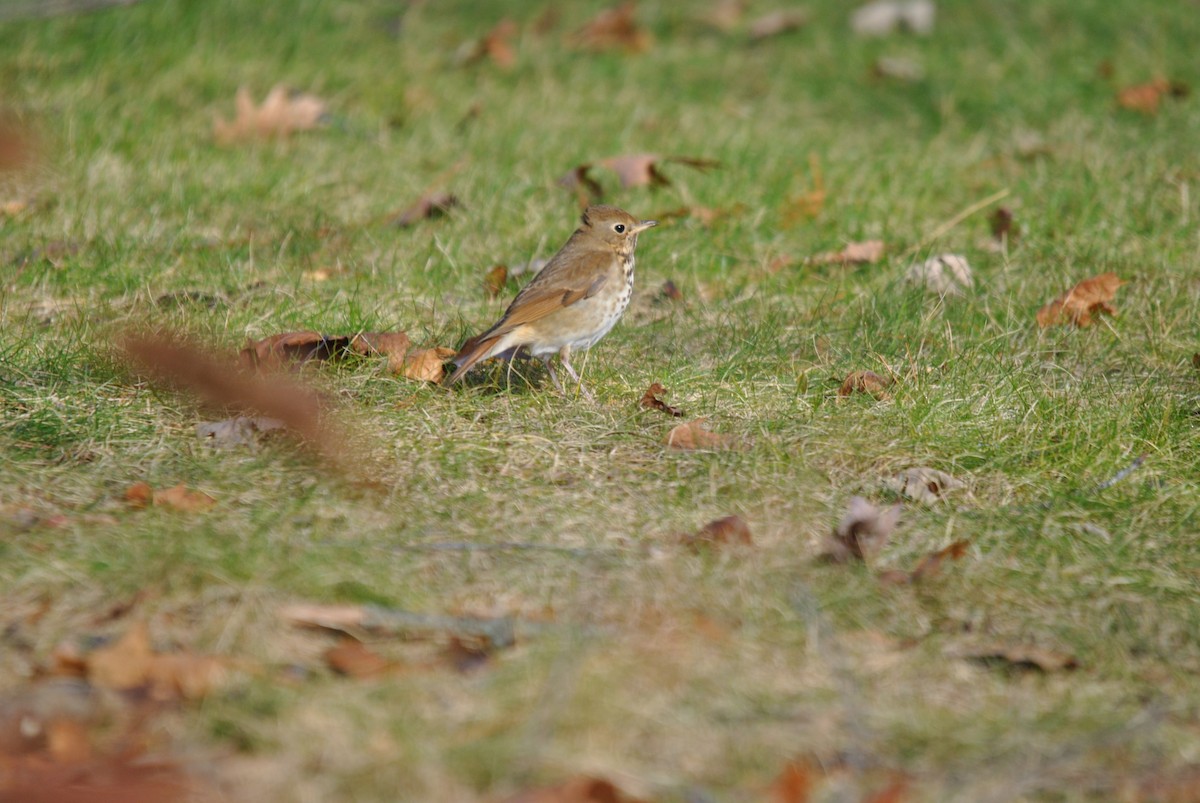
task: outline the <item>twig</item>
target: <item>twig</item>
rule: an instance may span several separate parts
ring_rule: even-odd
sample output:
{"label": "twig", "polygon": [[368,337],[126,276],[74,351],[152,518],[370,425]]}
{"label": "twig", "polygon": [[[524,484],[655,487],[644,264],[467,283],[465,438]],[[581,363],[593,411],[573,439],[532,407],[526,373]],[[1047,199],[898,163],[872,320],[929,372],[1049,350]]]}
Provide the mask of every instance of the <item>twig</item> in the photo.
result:
{"label": "twig", "polygon": [[1147,454],[1141,454],[1134,459],[1130,464],[1105,481],[1096,486],[1093,493],[1097,493],[1105,490],[1126,478],[1144,464]]}
{"label": "twig", "polygon": [[1001,200],[1010,194],[1010,190],[1006,188],[972,204],[941,224],[930,234],[904,252],[902,256],[910,256],[921,251],[971,215]]}

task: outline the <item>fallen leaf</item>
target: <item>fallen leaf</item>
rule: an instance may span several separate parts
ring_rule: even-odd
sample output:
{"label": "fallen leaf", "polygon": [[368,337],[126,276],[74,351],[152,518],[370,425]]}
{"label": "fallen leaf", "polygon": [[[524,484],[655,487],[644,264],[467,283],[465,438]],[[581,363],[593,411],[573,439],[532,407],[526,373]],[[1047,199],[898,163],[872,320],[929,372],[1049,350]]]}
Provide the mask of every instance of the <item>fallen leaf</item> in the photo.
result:
{"label": "fallen leaf", "polygon": [[864,36],[881,36],[889,34],[903,27],[915,33],[925,35],[932,32],[936,13],[936,8],[932,0],[876,0],[857,9],[851,17],[851,29],[857,34]]}
{"label": "fallen leaf", "polygon": [[389,216],[388,223],[393,226],[400,228],[409,227],[422,220],[438,218],[448,213],[451,209],[461,206],[459,199],[453,194],[441,192],[426,193],[411,205],[402,211]]}
{"label": "fallen leaf", "polygon": [[876,240],[856,242],[849,243],[843,250],[835,252],[825,252],[806,258],[805,263],[813,265],[827,265],[872,264],[879,261],[883,256],[885,249],[884,242]]}
{"label": "fallen leaf", "polygon": [[667,392],[663,385],[657,382],[653,382],[644,393],[639,403],[642,408],[653,409],[659,410],[673,417],[681,417],[685,414],[678,408],[668,405],[659,397]]}
{"label": "fallen leaf", "polygon": [[971,269],[965,257],[955,254],[941,254],[929,258],[922,263],[917,263],[911,266],[906,275],[906,280],[910,283],[922,286],[930,292],[944,296],[951,295],[962,295],[965,289],[973,288],[973,278]]}
{"label": "fallen leaf", "polygon": [[510,616],[491,617],[455,616],[420,613],[371,605],[318,605],[302,603],[285,606],[279,612],[280,617],[294,625],[316,628],[346,631],[365,631],[382,634],[398,635],[406,638],[451,637],[481,643],[492,649],[508,648],[516,642],[516,620]]}
{"label": "fallen leaf", "polygon": [[511,40],[518,34],[518,25],[510,19],[506,18],[496,24],[491,30],[476,41],[467,43],[460,51],[456,60],[464,64],[472,64],[487,58],[500,68],[506,70],[511,69],[516,64],[516,53]]}
{"label": "fallen leaf", "polygon": [[844,563],[854,560],[865,560],[868,555],[882,548],[899,521],[900,506],[896,505],[882,511],[862,497],[856,496],[850,499],[846,513],[827,542],[826,558],[832,562]]}
{"label": "fallen leaf", "polygon": [[844,398],[854,393],[862,393],[869,394],[877,400],[886,400],[890,398],[890,393],[885,389],[893,383],[889,379],[885,379],[874,372],[869,370],[851,372],[845,379],[839,389],[837,395]]}
{"label": "fallen leaf", "polygon": [[672,280],[668,279],[663,284],[660,289],[659,294],[661,298],[674,302],[682,302],[684,298],[682,293],[677,286]]}
{"label": "fallen leaf", "polygon": [[905,585],[914,584],[931,578],[940,573],[943,563],[947,560],[956,560],[961,558],[965,555],[970,542],[966,540],[959,540],[938,551],[925,555],[911,572],[899,570],[888,570],[880,573],[879,581],[887,585]]}
{"label": "fallen leaf", "polygon": [[907,799],[910,782],[908,778],[901,776],[890,781],[888,785],[876,792],[870,793],[863,798],[862,803],[903,803]]}
{"label": "fallen leaf", "polygon": [[927,504],[933,504],[943,500],[947,492],[961,488],[963,482],[948,474],[939,470],[927,467],[914,467],[905,470],[885,480],[885,486],[910,499]]}
{"label": "fallen leaf", "polygon": [[874,78],[892,80],[907,83],[916,83],[922,81],[925,77],[925,68],[918,62],[909,58],[881,56],[872,63],[870,73]]}
{"label": "fallen leaf", "polygon": [[769,803],[809,803],[815,787],[814,777],[818,771],[807,761],[790,761],[766,791],[765,800]]}
{"label": "fallen leaf", "polygon": [[197,436],[210,445],[219,448],[234,448],[240,446],[255,446],[258,442],[258,436],[281,431],[285,428],[284,422],[278,419],[261,416],[237,416],[221,421],[197,423],[196,428]]}
{"label": "fallen leaf", "polygon": [[327,650],[324,655],[325,660],[331,669],[339,674],[357,679],[376,677],[395,671],[399,668],[398,664],[383,657],[373,651],[357,639],[345,637],[335,646]]}
{"label": "fallen leaf", "polygon": [[411,340],[405,332],[365,332],[354,335],[350,342],[350,350],[358,354],[369,356],[379,355],[391,358],[402,358],[408,351],[411,345]]}
{"label": "fallen leaf", "polygon": [[665,156],[649,153],[641,153],[606,158],[593,163],[586,163],[576,166],[559,180],[559,184],[580,194],[581,202],[599,200],[603,197],[603,186],[589,174],[594,167],[602,167],[615,172],[622,188],[646,186],[658,187],[669,186],[671,182],[659,167],[665,163],[676,163],[703,170],[719,167],[720,163],[714,160],[694,157],[678,156]]}
{"label": "fallen leaf", "polygon": [[575,46],[596,51],[621,48],[629,52],[641,52],[647,50],[653,43],[653,37],[640,27],[635,19],[636,7],[634,0],[629,0],[619,5],[603,11],[572,34],[570,40]]}
{"label": "fallen leaf", "polygon": [[1036,670],[1048,673],[1078,668],[1077,659],[1071,655],[1033,646],[1019,645],[992,644],[988,645],[951,648],[948,653],[954,657],[981,663],[987,666],[997,666],[1017,670]]}
{"label": "fallen leaf", "polygon": [[704,547],[734,545],[751,546],[753,542],[751,532],[747,524],[740,516],[730,515],[710,522],[693,534],[687,534],[680,536],[679,540],[682,545],[695,549]]}
{"label": "fallen leaf", "polygon": [[325,102],[311,94],[290,91],[282,85],[277,85],[270,90],[261,107],[255,106],[248,88],[242,87],[238,89],[236,97],[237,116],[230,122],[219,116],[214,119],[213,134],[218,143],[228,145],[240,140],[252,138],[268,139],[274,137],[284,138],[295,132],[313,129],[319,125],[327,115],[328,110]]}
{"label": "fallen leaf", "polygon": [[1102,312],[1112,315],[1116,315],[1116,309],[1111,303],[1118,288],[1125,283],[1112,271],[1082,281],[1060,296],[1040,309],[1036,316],[1037,324],[1042,328],[1069,321],[1082,328],[1092,325],[1092,314]]}
{"label": "fallen leaf", "polygon": [[609,781],[601,778],[584,776],[573,778],[558,785],[535,788],[521,791],[502,799],[501,803],[645,803],[626,794]]}
{"label": "fallen leaf", "polygon": [[184,484],[181,483],[171,488],[153,493],[153,500],[155,507],[167,507],[182,512],[201,512],[209,509],[216,504],[216,500],[207,494],[187,488]]}
{"label": "fallen leaf", "polygon": [[508,277],[508,267],[502,264],[493,267],[487,274],[485,278],[485,286],[489,297],[494,298],[501,294],[505,289]]}
{"label": "fallen leaf", "polygon": [[1184,97],[1190,92],[1190,88],[1182,82],[1173,82],[1161,76],[1149,82],[1124,88],[1118,91],[1116,98],[1117,105],[1122,108],[1148,115],[1154,115],[1158,113],[1162,98],[1167,96],[1176,97]]}
{"label": "fallen leaf", "polygon": [[377,355],[403,355],[410,345],[410,340],[405,332],[366,332],[353,335],[327,335],[310,331],[297,331],[273,335],[256,341],[248,341],[247,346],[241,351],[240,360],[244,367],[254,369],[276,369],[287,364],[302,363],[311,360],[328,360],[343,356],[350,352],[366,356]]}
{"label": "fallen leaf", "polygon": [[801,28],[808,22],[808,13],[801,9],[785,9],[772,12],[756,19],[749,24],[747,31],[750,41],[756,42]]}
{"label": "fallen leaf", "polygon": [[443,347],[436,347],[409,352],[403,362],[403,375],[408,379],[436,383],[440,382],[444,375],[444,364],[457,353],[454,349]]}
{"label": "fallen leaf", "polygon": [[182,483],[166,490],[156,491],[146,482],[139,482],[130,486],[124,494],[125,502],[135,509],[145,508],[151,505],[170,508],[183,512],[200,512],[210,508],[217,503],[214,498],[202,492],[190,490]]}
{"label": "fallen leaf", "polygon": [[89,680],[98,687],[122,691],[146,688],[154,699],[164,700],[179,699],[200,699],[229,681],[229,672],[225,661],[217,657],[185,653],[158,653],[152,649],[146,624],[142,622],[133,626],[118,641],[90,652],[83,659]]}
{"label": "fallen leaf", "polygon": [[735,443],[733,436],[712,432],[705,427],[705,418],[698,418],[679,425],[670,430],[666,439],[666,445],[671,448],[687,450],[708,449],[725,449],[732,448]]}
{"label": "fallen leaf", "polygon": [[1014,226],[1014,216],[1012,210],[1007,207],[999,207],[992,214],[989,219],[992,236],[995,241],[1003,243],[1016,240],[1017,232]]}
{"label": "fallen leaf", "polygon": [[29,202],[22,200],[10,200],[0,204],[0,217],[7,217],[12,218],[16,217],[26,210],[29,206]]}

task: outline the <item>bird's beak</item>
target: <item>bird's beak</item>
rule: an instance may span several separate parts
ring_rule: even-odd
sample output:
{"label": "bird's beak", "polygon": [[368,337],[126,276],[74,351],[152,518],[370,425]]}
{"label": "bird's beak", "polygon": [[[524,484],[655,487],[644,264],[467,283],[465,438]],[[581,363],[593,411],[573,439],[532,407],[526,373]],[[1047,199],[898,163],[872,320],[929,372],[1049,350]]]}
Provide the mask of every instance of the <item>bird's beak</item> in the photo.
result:
{"label": "bird's beak", "polygon": [[633,233],[635,234],[657,225],[657,221],[653,220],[644,220],[637,224],[633,228]]}

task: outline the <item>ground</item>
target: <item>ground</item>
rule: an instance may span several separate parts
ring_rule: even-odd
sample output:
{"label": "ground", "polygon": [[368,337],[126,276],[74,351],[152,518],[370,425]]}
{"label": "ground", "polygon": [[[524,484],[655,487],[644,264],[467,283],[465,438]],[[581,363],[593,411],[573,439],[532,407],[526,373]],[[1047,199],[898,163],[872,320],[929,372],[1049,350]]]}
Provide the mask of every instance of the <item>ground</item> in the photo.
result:
{"label": "ground", "polygon": [[[809,2],[806,25],[757,42],[707,23],[708,4],[642,1],[640,49],[590,49],[571,38],[602,4],[322,2],[157,1],[92,11],[0,20],[0,101],[40,139],[36,165],[1,177],[0,522],[0,690],[11,702],[46,680],[63,642],[105,643],[144,621],[155,649],[218,655],[233,671],[220,686],[157,711],[142,738],[208,787],[257,800],[486,800],[586,773],[607,778],[632,795],[666,801],[756,799],[793,759],[819,776],[821,800],[856,800],[899,777],[910,800],[1190,800],[1200,749],[1198,336],[1200,176],[1196,9],[1186,2],[942,3],[931,34],[855,35],[845,3]],[[717,160],[711,170],[665,162],[668,187],[624,187],[599,168],[606,201],[662,223],[638,243],[638,293],[624,321],[577,364],[598,400],[555,392],[537,365],[494,366],[453,391],[395,373],[372,356],[304,367],[299,379],[319,389],[351,459],[331,462],[281,438],[216,450],[196,437],[195,424],[223,416],[133,371],[117,346],[129,331],[173,329],[232,367],[244,342],[285,331],[406,331],[416,347],[454,347],[495,320],[528,274],[489,294],[487,271],[551,256],[575,227],[580,198],[557,180],[577,165],[637,152]],[[372,649],[403,666],[366,679],[338,676],[323,657],[336,635],[289,625],[279,611],[293,603],[376,605],[418,613],[517,618],[518,641],[468,672],[443,657],[448,633],[417,642],[355,630]],[[318,96],[330,107],[319,128],[276,139],[216,143],[213,117],[231,118],[239,86],[260,101],[277,82]],[[820,559],[852,496],[901,509],[897,529],[864,563]],[[1126,282],[1090,327],[1037,325],[1037,310],[1082,280],[1109,271]],[[909,269],[942,252],[966,257],[975,286],[944,298],[906,280]],[[182,483],[217,500],[206,512],[130,505],[125,494],[138,481],[160,490]],[[746,521],[753,544],[689,550],[678,537],[727,514]],[[945,471],[962,485],[925,503],[899,494],[887,480],[916,466]],[[469,59],[471,44],[505,18],[515,21],[515,65]],[[700,416],[734,448],[681,451],[664,445],[673,426]],[[966,553],[911,585],[879,580],[960,539]],[[398,228],[390,218],[431,189],[460,200],[446,215]],[[873,239],[885,243],[879,261],[828,265],[810,258]],[[1172,85],[1153,110],[1125,108],[1117,93],[1162,78]],[[884,394],[837,395],[847,374],[870,369],[890,383]],[[1020,649],[1073,659],[1073,669],[973,657]],[[637,404],[650,383],[661,382],[682,420]],[[998,240],[988,222],[1003,207],[1014,225]],[[775,9],[750,0],[746,21]]]}

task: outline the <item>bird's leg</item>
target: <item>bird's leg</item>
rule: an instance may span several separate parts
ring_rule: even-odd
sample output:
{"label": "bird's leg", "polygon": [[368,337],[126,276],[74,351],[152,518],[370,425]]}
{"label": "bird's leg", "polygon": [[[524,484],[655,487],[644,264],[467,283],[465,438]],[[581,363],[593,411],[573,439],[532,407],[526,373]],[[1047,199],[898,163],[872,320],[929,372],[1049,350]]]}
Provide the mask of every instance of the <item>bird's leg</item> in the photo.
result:
{"label": "bird's leg", "polygon": [[552,355],[547,355],[541,358],[541,359],[546,368],[554,387],[565,396],[565,391],[560,383],[553,366],[551,362]]}
{"label": "bird's leg", "polygon": [[571,365],[569,360],[570,352],[570,346],[566,345],[561,348],[559,352],[559,356],[563,366],[572,380],[576,382],[583,396],[589,401],[595,401],[594,397],[590,391],[583,383],[580,377]]}

